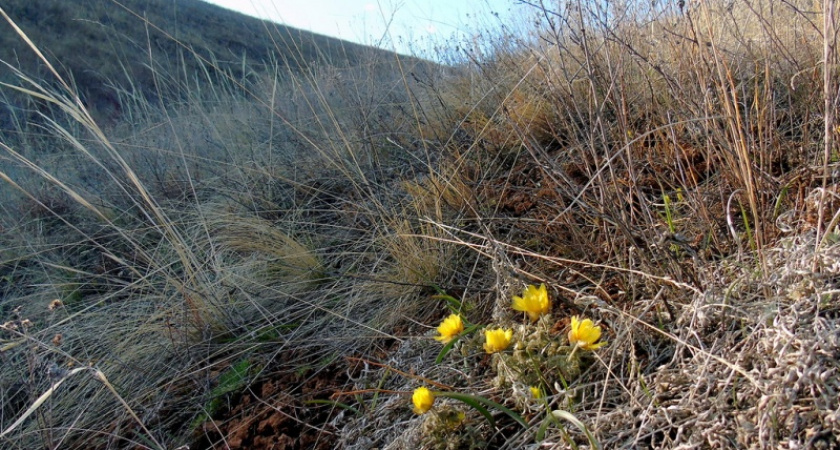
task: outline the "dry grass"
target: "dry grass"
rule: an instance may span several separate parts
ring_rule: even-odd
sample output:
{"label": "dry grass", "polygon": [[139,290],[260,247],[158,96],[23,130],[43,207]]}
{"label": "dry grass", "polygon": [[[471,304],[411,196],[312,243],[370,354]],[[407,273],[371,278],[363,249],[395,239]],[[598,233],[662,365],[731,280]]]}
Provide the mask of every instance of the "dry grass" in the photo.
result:
{"label": "dry grass", "polygon": [[[55,91],[21,77],[31,96],[53,102],[76,122],[57,117],[48,132],[4,145],[0,249],[0,292],[3,296],[0,386],[0,440],[10,448],[271,448],[445,448],[579,448],[590,444],[584,427],[603,448],[832,448],[838,445],[838,257],[836,152],[824,153],[822,5],[757,0],[724,7],[712,1],[662,7],[573,3],[560,10],[534,5],[536,28],[479,43],[457,67],[405,66],[389,60],[362,61],[354,68],[312,67],[302,73],[277,69],[244,85],[238,81],[180,93],[184,103],[154,105],[133,98],[132,122],[101,130],[67,91]],[[439,364],[431,329],[453,307],[471,323],[518,327],[522,321],[508,306],[527,284],[546,283],[554,304],[543,335],[563,346],[570,315],[584,315],[602,324],[609,345],[585,357],[567,379],[550,372],[543,404],[528,400],[528,386],[496,380],[494,363],[480,351],[480,333],[465,337]],[[493,428],[475,409],[440,398],[440,415],[414,416],[404,394],[420,384],[485,397],[518,410],[531,425],[527,430],[501,415]],[[547,408],[568,411],[582,426],[546,425],[542,442],[535,444]],[[446,422],[444,411],[464,411],[465,421]],[[64,306],[47,308],[56,297]]]}

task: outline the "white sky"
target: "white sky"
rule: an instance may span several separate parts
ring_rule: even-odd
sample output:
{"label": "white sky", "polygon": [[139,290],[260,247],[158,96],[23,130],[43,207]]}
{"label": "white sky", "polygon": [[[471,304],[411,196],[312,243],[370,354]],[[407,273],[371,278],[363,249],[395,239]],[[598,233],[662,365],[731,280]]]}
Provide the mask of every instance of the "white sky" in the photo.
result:
{"label": "white sky", "polygon": [[[380,46],[406,53],[412,51],[407,42],[414,42],[414,50],[428,51],[437,42],[452,38],[462,39],[471,35],[476,29],[497,27],[501,21],[490,13],[497,13],[502,20],[509,21],[526,8],[514,0],[204,0],[215,4],[253,16],[271,20],[294,27],[369,45],[379,45],[383,36],[388,37]],[[385,26],[390,21],[390,27]]]}

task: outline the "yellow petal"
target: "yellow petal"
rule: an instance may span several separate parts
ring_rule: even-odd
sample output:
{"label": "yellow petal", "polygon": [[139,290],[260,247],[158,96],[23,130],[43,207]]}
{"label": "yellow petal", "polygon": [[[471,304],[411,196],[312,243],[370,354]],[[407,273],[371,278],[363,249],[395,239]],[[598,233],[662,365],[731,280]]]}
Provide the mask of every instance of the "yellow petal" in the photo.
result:
{"label": "yellow petal", "polygon": [[439,335],[433,338],[445,344],[449,342],[464,330],[463,322],[461,318],[458,314],[452,314],[444,319],[437,328]]}
{"label": "yellow petal", "polygon": [[435,399],[434,395],[427,387],[420,387],[415,389],[412,396],[413,409],[416,414],[423,414],[429,411],[433,406]]}
{"label": "yellow petal", "polygon": [[548,313],[551,305],[548,296],[547,289],[543,283],[539,288],[533,285],[529,285],[524,291],[522,297],[517,296],[513,296],[513,300],[512,309],[527,313],[532,322],[537,321],[540,315]]}
{"label": "yellow petal", "polygon": [[531,386],[529,389],[533,397],[533,398],[538,399],[542,398],[542,392],[540,388],[539,387]]}
{"label": "yellow petal", "polygon": [[484,349],[489,354],[505,350],[510,344],[512,338],[513,332],[512,330],[505,330],[500,328],[493,330],[487,330],[485,333],[485,340]]}
{"label": "yellow petal", "polygon": [[596,344],[601,335],[601,327],[596,325],[589,319],[580,320],[576,315],[571,318],[571,327],[568,336],[570,345],[586,350],[595,350],[605,345],[605,342]]}

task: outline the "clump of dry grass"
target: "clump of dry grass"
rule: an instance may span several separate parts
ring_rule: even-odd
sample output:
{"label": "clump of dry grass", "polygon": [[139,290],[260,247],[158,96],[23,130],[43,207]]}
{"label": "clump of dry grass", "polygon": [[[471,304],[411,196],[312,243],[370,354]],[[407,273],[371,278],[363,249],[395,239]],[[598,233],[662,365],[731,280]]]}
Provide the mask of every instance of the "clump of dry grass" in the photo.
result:
{"label": "clump of dry grass", "polygon": [[[836,290],[832,278],[809,271],[813,260],[813,233],[780,241],[770,252],[771,277],[761,277],[750,267],[709,267],[704,291],[680,305],[674,326],[666,330],[656,327],[651,305],[621,312],[607,307],[617,338],[614,342],[617,348],[604,358],[614,376],[605,376],[601,386],[583,386],[572,396],[588,399],[593,424],[603,438],[605,447],[626,446],[673,448],[692,446],[710,447],[769,448],[800,444],[810,448],[830,448],[836,445],[838,400],[831,394],[837,387],[835,354],[838,350],[836,309],[825,301],[827,293]],[[836,245],[826,249],[821,258],[826,268],[836,266]],[[618,404],[623,408],[606,407]]]}
{"label": "clump of dry grass", "polygon": [[[514,48],[501,41],[495,54],[473,53],[476,65],[463,68],[463,77],[438,93],[445,107],[432,116],[447,118],[433,125],[455,124],[441,163],[443,173],[456,173],[449,185],[469,190],[449,211],[463,211],[465,202],[476,216],[462,216],[457,226],[437,221],[447,240],[458,242],[479,258],[462,302],[478,306],[470,320],[488,320],[522,283],[547,281],[560,295],[559,312],[592,314],[608,327],[611,344],[590,367],[585,379],[554,391],[549,404],[569,409],[591,429],[604,447],[678,448],[682,446],[769,448],[800,445],[830,448],[835,445],[837,402],[834,398],[837,344],[830,273],[833,237],[814,239],[820,224],[835,212],[823,198],[833,199],[833,178],[822,191],[823,144],[822,127],[821,13],[812,4],[758,2],[728,6],[712,2],[662,9],[571,3],[564,9],[540,8],[545,23],[539,39]],[[428,365],[422,376],[447,382],[461,390],[505,397],[509,393],[490,389],[480,369],[466,386],[443,374],[461,364]],[[393,448],[408,448],[420,441],[418,421],[396,441],[393,428],[364,435],[378,444],[394,440]],[[582,432],[571,429],[547,437],[548,443],[587,442]],[[529,445],[532,434],[507,434],[507,448]],[[404,361],[429,358],[414,346]],[[410,390],[413,381],[396,380],[393,389]],[[494,293],[486,297],[479,292],[488,286]]]}
{"label": "clump of dry grass", "polygon": [[[378,348],[399,340],[390,330],[406,315],[417,316],[419,291],[440,281],[435,265],[418,272],[399,259],[410,255],[440,262],[445,245],[411,236],[424,226],[415,218],[395,219],[410,207],[401,184],[427,171],[423,149],[406,150],[405,128],[411,126],[408,86],[389,55],[373,54],[371,60],[346,69],[312,65],[306,72],[276,68],[247,87],[236,81],[178,94],[188,102],[154,105],[132,96],[131,122],[105,131],[90,119],[68,85],[63,92],[20,74],[24,87],[70,116],[56,119],[50,139],[29,136],[27,151],[10,141],[5,147],[3,176],[12,188],[11,204],[28,214],[3,216],[3,229],[15,233],[18,243],[4,242],[2,267],[27,267],[8,274],[9,310],[2,311],[6,321],[17,304],[28,305],[14,313],[32,323],[26,334],[4,330],[3,342],[22,342],[3,349],[2,394],[19,397],[23,385],[29,405],[72,367],[89,366],[107,376],[129,407],[94,380],[70,379],[17,425],[20,411],[3,400],[0,422],[4,445],[110,449],[130,444],[151,448],[175,447],[192,441],[225,442],[227,435],[211,421],[231,411],[229,400],[254,384],[268,397],[272,383],[283,383],[276,392],[299,391],[340,357]],[[63,151],[51,161],[42,147],[48,140]],[[60,312],[48,311],[45,305],[57,297],[66,305]],[[329,432],[315,426],[307,431],[329,444]],[[226,375],[232,367],[246,367],[238,376]],[[341,376],[327,383],[337,389]]]}

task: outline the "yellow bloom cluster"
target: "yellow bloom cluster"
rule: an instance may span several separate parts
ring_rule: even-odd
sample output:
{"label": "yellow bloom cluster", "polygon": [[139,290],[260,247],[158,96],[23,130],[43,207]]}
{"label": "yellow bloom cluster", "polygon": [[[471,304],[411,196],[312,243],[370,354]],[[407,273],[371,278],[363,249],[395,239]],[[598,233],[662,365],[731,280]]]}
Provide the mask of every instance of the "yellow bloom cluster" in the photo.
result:
{"label": "yellow bloom cluster", "polygon": [[[567,360],[571,360],[578,350],[594,351],[604,346],[607,342],[597,342],[601,339],[602,330],[600,326],[596,326],[591,319],[581,319],[577,316],[573,316],[568,334],[569,345],[572,347]],[[522,296],[513,296],[512,309],[526,313],[531,322],[537,322],[542,315],[548,314],[551,308],[551,304],[546,286],[542,284],[538,287],[531,285],[527,286],[523,292]],[[485,339],[483,347],[487,354],[492,354],[502,352],[509,348],[512,342],[514,330],[500,328],[489,328],[484,331]],[[464,332],[464,322],[459,314],[451,314],[443,320],[437,328],[438,335],[433,338],[445,345]],[[424,387],[415,388],[412,397],[413,409],[416,414],[424,414],[432,408],[435,400],[435,393]],[[531,396],[535,399],[542,399],[546,393],[538,386],[529,386]],[[543,340],[552,338],[544,331],[537,331],[546,335]],[[553,362],[554,366],[549,365],[550,369],[560,368],[557,364]],[[508,359],[499,359],[501,364],[507,364]],[[515,358],[517,353],[515,350],[512,355],[504,355]],[[568,348],[559,345],[555,350]],[[533,339],[529,334],[525,339]],[[545,327],[536,327],[541,330]]]}

